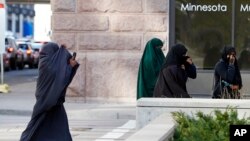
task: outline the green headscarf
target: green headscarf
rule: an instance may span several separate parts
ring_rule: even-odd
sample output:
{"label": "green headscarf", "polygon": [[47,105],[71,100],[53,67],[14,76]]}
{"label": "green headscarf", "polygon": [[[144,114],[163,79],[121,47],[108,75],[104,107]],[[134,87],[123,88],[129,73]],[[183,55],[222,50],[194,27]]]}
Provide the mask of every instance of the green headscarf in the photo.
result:
{"label": "green headscarf", "polygon": [[163,53],[160,47],[164,46],[163,45],[163,43],[160,39],[156,38],[154,38],[147,42],[147,43],[142,57],[140,63],[138,75],[137,88],[137,99],[141,98],[142,97],[153,97],[153,93],[154,89],[158,76],[160,70],[163,64],[165,58]]}

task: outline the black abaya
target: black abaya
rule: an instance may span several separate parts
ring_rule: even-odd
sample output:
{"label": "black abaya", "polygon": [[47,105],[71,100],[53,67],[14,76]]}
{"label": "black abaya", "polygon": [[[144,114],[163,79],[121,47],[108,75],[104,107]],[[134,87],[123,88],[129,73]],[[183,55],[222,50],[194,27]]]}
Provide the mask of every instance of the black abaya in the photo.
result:
{"label": "black abaya", "polygon": [[73,78],[79,65],[73,67],[69,64],[69,60],[72,56],[68,51],[68,50],[62,47],[59,48],[57,44],[53,43],[47,43],[42,49],[40,53],[39,64],[39,74],[37,82],[36,92],[35,94],[36,98],[36,102],[34,106],[32,116],[30,121],[27,127],[22,134],[20,141],[72,141],[71,135],[69,129],[67,116],[63,105],[65,98],[66,90]]}

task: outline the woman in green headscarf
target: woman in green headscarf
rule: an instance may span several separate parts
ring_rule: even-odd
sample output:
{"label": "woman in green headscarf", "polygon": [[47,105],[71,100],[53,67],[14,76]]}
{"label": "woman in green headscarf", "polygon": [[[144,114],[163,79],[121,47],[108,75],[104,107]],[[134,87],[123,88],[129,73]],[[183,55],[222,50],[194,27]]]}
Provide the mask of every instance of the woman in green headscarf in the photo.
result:
{"label": "woman in green headscarf", "polygon": [[153,93],[154,89],[158,76],[160,70],[162,66],[165,59],[164,55],[161,49],[163,45],[163,43],[160,39],[156,38],[154,38],[147,42],[147,43],[142,57],[140,63],[138,75],[137,88],[137,99],[141,98],[142,97],[153,97]]}

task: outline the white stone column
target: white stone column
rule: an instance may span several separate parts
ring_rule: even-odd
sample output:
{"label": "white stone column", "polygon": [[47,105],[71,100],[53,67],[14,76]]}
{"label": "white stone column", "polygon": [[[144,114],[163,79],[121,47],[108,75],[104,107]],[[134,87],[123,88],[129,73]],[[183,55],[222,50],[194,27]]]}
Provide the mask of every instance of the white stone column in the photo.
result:
{"label": "white stone column", "polygon": [[33,23],[33,33],[31,37],[33,40],[34,38],[34,18],[31,17],[30,20],[31,23]]}
{"label": "white stone column", "polygon": [[7,5],[5,5],[6,12],[5,13],[5,31],[8,31],[8,16]]}
{"label": "white stone column", "polygon": [[19,34],[22,39],[23,36],[23,28],[24,16],[21,14],[20,13],[19,20]]}
{"label": "white stone column", "polygon": [[12,31],[13,35],[17,34],[16,33],[16,16],[13,12],[12,14],[11,17],[12,21],[11,19],[12,23],[12,26],[11,24],[12,28],[11,27]]}

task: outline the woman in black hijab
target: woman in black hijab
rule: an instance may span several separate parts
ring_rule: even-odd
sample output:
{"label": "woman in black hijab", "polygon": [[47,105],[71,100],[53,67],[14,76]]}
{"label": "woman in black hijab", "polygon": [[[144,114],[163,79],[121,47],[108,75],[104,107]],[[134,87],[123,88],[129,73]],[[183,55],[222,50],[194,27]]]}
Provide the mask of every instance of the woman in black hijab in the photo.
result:
{"label": "woman in black hijab", "polygon": [[[238,65],[238,62],[236,58],[236,52],[234,47],[230,46],[225,46],[222,51],[222,55],[220,60],[216,63],[215,68],[214,76],[215,78],[215,85],[212,87],[214,87],[213,98],[222,98],[222,88],[225,84],[229,84],[228,91],[230,93],[232,93],[233,90],[240,90],[242,87],[242,81],[241,76]],[[235,97],[231,94],[231,98]]]}
{"label": "woman in black hijab", "polygon": [[46,43],[42,48],[39,59],[39,74],[37,82],[35,97],[36,95],[36,102],[34,106],[32,116],[30,121],[27,127],[22,134],[20,141],[47,141],[51,140],[56,141],[72,141],[71,135],[69,131],[68,121],[66,113],[63,104],[65,100],[66,89],[72,80],[76,72],[79,65],[72,57],[72,56],[68,51],[65,46],[60,47],[55,43]]}
{"label": "woman in black hijab", "polygon": [[181,98],[190,98],[190,96],[187,91],[186,86],[186,84],[188,77],[192,78],[196,78],[196,68],[192,61],[192,59],[188,56],[186,56],[187,50],[185,46],[181,44],[175,44],[170,50],[167,55],[165,63],[162,68],[159,75],[154,91],[154,96],[156,97],[160,97]]}

